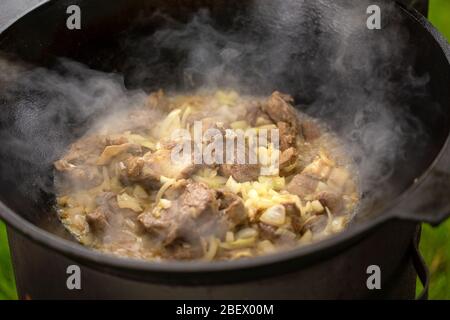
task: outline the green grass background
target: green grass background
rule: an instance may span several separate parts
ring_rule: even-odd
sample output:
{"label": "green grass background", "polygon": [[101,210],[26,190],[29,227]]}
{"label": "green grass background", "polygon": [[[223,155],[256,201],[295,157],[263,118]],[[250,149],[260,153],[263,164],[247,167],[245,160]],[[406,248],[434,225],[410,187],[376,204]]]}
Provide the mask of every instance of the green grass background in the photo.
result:
{"label": "green grass background", "polygon": [[8,249],[6,234],[6,229],[3,223],[0,222],[0,300],[9,299],[16,299],[17,297],[15,288],[14,279],[10,258],[9,247]]}
{"label": "green grass background", "polygon": [[[424,226],[420,248],[430,268],[431,275],[430,299],[446,299],[450,300],[450,221],[448,221],[436,229],[426,225]],[[16,299],[17,296],[15,288],[13,272],[10,260],[10,255],[7,242],[5,225],[0,222],[0,300],[5,299]],[[450,0],[430,0],[430,9],[429,16],[431,21],[447,38],[450,42]]]}
{"label": "green grass background", "polygon": [[[450,219],[447,222],[437,228],[433,228],[427,225],[424,225],[420,247],[422,253],[430,269],[431,275],[431,279],[429,297],[431,299],[443,299],[450,300]],[[430,0],[430,4],[429,19],[450,42],[450,0]],[[450,189],[449,191],[449,202],[450,200]],[[417,289],[420,290],[420,285]]]}

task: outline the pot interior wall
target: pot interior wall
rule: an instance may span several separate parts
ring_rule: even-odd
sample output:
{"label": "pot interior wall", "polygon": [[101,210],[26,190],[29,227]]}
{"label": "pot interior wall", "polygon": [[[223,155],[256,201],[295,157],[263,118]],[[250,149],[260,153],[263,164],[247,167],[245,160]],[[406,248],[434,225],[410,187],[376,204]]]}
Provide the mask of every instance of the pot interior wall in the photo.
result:
{"label": "pot interior wall", "polygon": [[[271,74],[271,67],[264,67],[254,73],[245,73],[244,85],[255,93],[270,94],[271,90],[285,91],[294,96],[302,111],[316,115],[315,103],[323,93],[319,90],[323,81],[335,76],[336,70],[320,67],[320,61],[327,61],[334,39],[320,28],[320,16],[313,4],[306,13],[308,19],[270,25],[262,28],[251,24],[256,1],[237,1],[127,0],[90,0],[62,1],[48,4],[24,17],[0,37],[0,48],[12,59],[18,58],[36,65],[53,67],[57,57],[64,57],[81,62],[94,69],[123,74],[125,85],[131,89],[141,88],[150,91],[161,87],[182,90],[195,88],[205,80],[204,75],[194,73],[194,85],[186,83],[184,75],[177,66],[187,58],[183,52],[167,52],[158,58],[162,69],[152,69],[154,66],[141,59],[130,65],[127,39],[136,39],[153,33],[168,22],[160,16],[171,16],[174,20],[187,22],[200,8],[209,8],[211,17],[218,30],[241,30],[254,38],[263,37],[272,30],[285,35],[291,43],[297,43],[300,49],[287,56],[288,61],[275,74]],[[402,105],[407,105],[412,115],[419,119],[428,137],[427,142],[420,146],[416,137],[405,137],[404,155],[394,161],[392,175],[376,188],[390,190],[366,201],[354,223],[361,223],[382,211],[383,204],[392,200],[412,184],[415,178],[426,170],[441,149],[449,133],[450,121],[449,89],[450,75],[449,65],[444,54],[430,34],[416,20],[397,7],[397,14],[402,17],[402,25],[409,34],[405,52],[414,52],[414,55],[405,55],[404,63],[393,69],[390,63],[386,71],[380,66],[380,72],[391,72],[390,79],[401,81],[407,71],[419,75],[428,75],[430,80],[420,89],[426,93],[414,95],[399,93],[395,98]],[[36,225],[61,235],[66,236],[52,208],[52,171],[51,162],[60,155],[54,152],[53,144],[66,144],[82,134],[89,125],[90,120],[72,115],[54,127],[33,127],[40,141],[48,141],[48,148],[42,149],[42,145],[11,143],[0,149],[0,200],[20,215]],[[21,113],[38,118],[47,110],[52,95],[33,92],[16,92],[15,96],[2,95],[0,121],[2,143],[23,137],[22,127],[17,126]],[[351,128],[341,128],[339,121],[343,106],[339,104],[338,95],[334,106],[331,100],[329,110],[321,114],[324,121],[339,133]],[[82,29],[71,31],[66,28],[66,7],[77,3],[82,9]],[[388,22],[382,30],[366,30],[375,39],[395,31]],[[141,67],[147,68],[148,77],[138,77],[135,70]],[[364,57],[355,57],[355,64],[364,63]],[[271,10],[255,14],[271,15]],[[70,135],[60,132],[69,127]],[[351,5],[351,1],[341,1],[343,5]],[[413,70],[406,69],[405,65],[411,65]],[[30,157],[22,157],[23,153],[28,153]],[[267,49],[261,46],[261,52]]]}

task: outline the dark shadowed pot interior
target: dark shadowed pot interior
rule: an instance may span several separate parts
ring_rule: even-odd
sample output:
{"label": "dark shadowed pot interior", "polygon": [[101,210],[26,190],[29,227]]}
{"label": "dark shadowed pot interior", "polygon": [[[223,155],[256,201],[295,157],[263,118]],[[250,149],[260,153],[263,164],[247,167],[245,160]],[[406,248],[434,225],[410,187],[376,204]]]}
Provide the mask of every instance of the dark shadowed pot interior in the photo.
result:
{"label": "dark shadowed pot interior", "polygon": [[[354,8],[355,1],[337,1],[331,6],[325,1],[298,2],[292,1],[172,1],[105,0],[63,1],[44,4],[22,17],[0,35],[0,49],[12,64],[19,60],[31,65],[58,68],[57,58],[61,57],[80,62],[95,70],[122,75],[125,88],[150,91],[161,87],[180,90],[192,90],[210,80],[219,85],[230,85],[229,78],[219,76],[210,78],[211,70],[224,62],[220,54],[198,62],[190,60],[191,48],[178,43],[161,49],[151,36],[158,30],[181,28],[194,18],[204,19],[219,32],[194,28],[188,35],[188,44],[202,45],[209,54],[218,49],[236,50],[242,57],[223,66],[229,73],[240,76],[236,84],[247,91],[266,94],[276,89],[294,95],[300,110],[320,118],[345,139],[359,145],[354,151],[361,161],[363,184],[363,202],[349,228],[341,234],[317,243],[290,251],[247,260],[211,263],[200,262],[154,263],[122,259],[104,255],[81,246],[64,230],[52,208],[52,163],[69,143],[84,133],[95,113],[79,115],[76,103],[65,101],[53,91],[39,92],[35,87],[13,88],[14,95],[0,93],[0,119],[2,146],[0,150],[0,217],[7,222],[19,293],[24,298],[339,298],[414,297],[415,275],[411,262],[411,247],[420,221],[438,224],[450,214],[450,205],[445,195],[450,183],[450,91],[450,46],[421,15],[400,5],[378,1],[386,14],[382,30],[370,30],[363,24],[345,19],[355,15],[365,22],[366,12]],[[66,286],[66,269],[73,263],[82,268],[82,291],[69,291]],[[82,9],[82,30],[68,30],[66,26],[66,8],[75,3]],[[382,290],[367,290],[367,266],[376,264],[382,269]],[[368,120],[363,117],[361,127],[353,117],[364,103],[370,105]],[[64,117],[52,112],[52,125],[38,126],[49,121],[48,109],[57,110],[54,103],[64,105]],[[386,129],[398,134],[392,145],[389,137],[380,140]],[[335,8],[350,15],[333,19]],[[383,122],[370,121],[372,113],[382,115]],[[194,80],[186,83],[186,73]]]}

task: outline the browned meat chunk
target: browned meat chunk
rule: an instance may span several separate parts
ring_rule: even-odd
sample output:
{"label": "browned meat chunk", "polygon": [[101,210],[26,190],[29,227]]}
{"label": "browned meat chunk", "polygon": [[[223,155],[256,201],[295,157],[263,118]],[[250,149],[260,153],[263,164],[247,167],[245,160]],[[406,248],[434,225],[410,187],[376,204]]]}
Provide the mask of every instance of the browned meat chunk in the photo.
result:
{"label": "browned meat chunk", "polygon": [[297,132],[290,127],[286,122],[279,122],[278,121],[277,126],[279,130],[280,144],[280,150],[283,151],[292,147],[296,147],[296,138]]}
{"label": "browned meat chunk", "polygon": [[182,163],[174,161],[171,156],[171,149],[162,149],[152,153],[148,153],[142,157],[137,157],[131,158],[123,162],[121,175],[122,181],[140,182],[151,188],[157,188],[161,185],[160,180],[161,176],[178,180],[186,178],[195,170],[195,165],[191,162]]}
{"label": "browned meat chunk", "polygon": [[282,93],[275,91],[271,96],[267,102],[263,106],[263,111],[267,113],[269,117],[274,123],[283,122],[287,123],[294,132],[298,132],[298,117],[296,112],[292,104],[294,102],[292,98],[288,95],[280,94]]}
{"label": "browned meat chunk", "polygon": [[305,174],[297,174],[288,185],[286,190],[290,192],[290,193],[295,194],[301,197],[305,197],[305,196],[313,194],[316,190],[319,182],[319,180],[315,178]]}
{"label": "browned meat chunk", "polygon": [[238,163],[237,164],[239,157],[243,157],[247,162],[250,157],[250,152],[248,144],[244,147],[238,145],[238,147],[234,149],[234,163],[225,163],[220,165],[219,170],[219,174],[227,178],[231,176],[238,182],[243,182],[254,181],[258,179],[260,172],[261,166],[258,164],[250,164],[246,163],[242,164]]}
{"label": "browned meat chunk", "polygon": [[302,122],[302,133],[305,140],[309,142],[319,138],[321,135],[321,130],[318,124],[316,123],[312,120],[305,120],[303,121]]}
{"label": "browned meat chunk", "polygon": [[135,181],[139,181],[140,178],[142,174],[142,169],[145,163],[144,159],[141,157],[131,157],[123,162],[124,165],[123,174],[128,180]]}
{"label": "browned meat chunk", "polygon": [[343,198],[339,195],[333,192],[329,191],[322,191],[317,194],[316,198],[320,201],[323,206],[328,207],[332,214],[341,214],[344,210],[344,203]]}
{"label": "browned meat chunk", "polygon": [[[191,259],[200,257],[203,252],[200,241],[201,237],[215,236],[221,239],[227,231],[233,229],[244,222],[246,218],[246,211],[241,199],[232,193],[224,192],[217,192],[200,183],[189,183],[185,182],[174,186],[174,190],[168,190],[169,198],[173,199],[170,208],[164,210],[157,214],[153,211],[142,214],[138,219],[148,232],[159,239],[162,243],[164,247],[162,254],[165,258],[174,259]],[[179,190],[183,190],[181,194]]]}
{"label": "browned meat chunk", "polygon": [[68,151],[61,160],[63,160],[71,164],[76,165],[87,164],[91,165],[95,165],[98,157],[103,151],[106,145],[106,139],[104,136],[96,135],[86,136],[80,139],[73,143]]}
{"label": "browned meat chunk", "polygon": [[107,228],[108,224],[107,218],[108,212],[109,211],[106,211],[104,207],[98,207],[98,208],[91,212],[87,212],[86,219],[90,227],[92,228],[93,232],[98,233],[102,232]]}
{"label": "browned meat chunk", "polygon": [[184,191],[178,199],[172,201],[170,208],[162,210],[156,215],[155,211],[142,213],[138,219],[148,232],[158,237],[166,247],[171,244],[176,240],[182,240],[188,243],[193,244],[197,243],[200,237],[205,237],[213,235],[219,237],[223,236],[227,229],[226,222],[219,213],[219,206],[216,197],[216,192],[205,185],[201,183],[191,183],[186,186]]}
{"label": "browned meat chunk", "polygon": [[296,233],[301,232],[302,228],[302,220],[301,216],[300,211],[295,204],[291,203],[289,203],[284,205],[284,206],[286,210],[286,214],[289,218],[290,216],[291,224],[293,229]]}
{"label": "browned meat chunk", "polygon": [[217,212],[218,206],[216,199],[216,192],[212,189],[208,188],[205,184],[201,183],[194,183],[187,185],[184,193],[181,197],[181,203],[180,210],[186,213],[189,213],[192,217],[196,218],[204,214],[213,213]]}
{"label": "browned meat chunk", "polygon": [[225,177],[229,177],[231,176],[238,182],[242,182],[253,181],[257,180],[260,174],[260,165],[240,164],[224,164],[220,166],[220,174]]}
{"label": "browned meat chunk", "polygon": [[102,183],[103,178],[96,166],[82,165],[75,165],[71,164],[65,160],[59,160],[54,164],[57,171],[55,175],[57,184],[62,188],[66,188],[87,187],[93,187],[98,185]]}
{"label": "browned meat chunk", "polygon": [[[263,124],[268,124],[272,123],[272,120],[270,120],[268,115],[262,110],[261,106],[262,105],[258,103],[254,103],[247,108],[247,112],[245,116],[246,121],[253,127]],[[263,123],[258,123],[261,122]]]}
{"label": "browned meat chunk", "polygon": [[182,222],[173,210],[169,210],[164,212],[164,214],[159,217],[155,216],[152,212],[145,212],[138,217],[138,221],[142,224],[144,228],[148,231],[165,245],[169,245],[176,239],[178,235],[178,231]]}
{"label": "browned meat chunk", "polygon": [[272,242],[280,246],[291,246],[296,243],[295,242],[295,237],[292,232],[284,229],[278,229],[273,226],[268,225],[264,223],[260,222],[258,225],[260,236],[264,239],[270,240]]}
{"label": "browned meat chunk", "polygon": [[97,208],[93,211],[87,214],[87,221],[94,232],[101,233],[107,228],[110,230],[116,230],[120,227],[123,227],[125,219],[136,219],[136,213],[130,209],[120,208],[117,202],[117,197],[115,193],[109,192],[101,192],[96,198]]}
{"label": "browned meat chunk", "polygon": [[282,152],[281,153],[279,161],[280,170],[283,174],[284,169],[292,165],[296,162],[297,158],[297,154],[296,149],[292,148],[289,148]]}
{"label": "browned meat chunk", "polygon": [[273,226],[266,224],[262,222],[259,222],[258,225],[259,233],[262,239],[265,239],[273,241],[278,238],[279,238],[279,235],[276,234],[277,228]]}
{"label": "browned meat chunk", "polygon": [[219,192],[219,198],[220,202],[219,204],[219,208],[224,216],[226,217],[229,222],[231,229],[242,224],[246,221],[247,217],[246,210],[244,204],[240,198],[234,194],[229,192]]}
{"label": "browned meat chunk", "polygon": [[[96,202],[98,206],[94,211],[90,212],[86,215],[86,219],[89,225],[93,230],[94,232],[99,233],[103,232],[110,224],[108,222],[116,216],[115,212],[117,212],[120,210],[114,202],[115,197],[114,193],[109,192],[105,192],[96,197]],[[116,211],[113,210],[116,209]]]}

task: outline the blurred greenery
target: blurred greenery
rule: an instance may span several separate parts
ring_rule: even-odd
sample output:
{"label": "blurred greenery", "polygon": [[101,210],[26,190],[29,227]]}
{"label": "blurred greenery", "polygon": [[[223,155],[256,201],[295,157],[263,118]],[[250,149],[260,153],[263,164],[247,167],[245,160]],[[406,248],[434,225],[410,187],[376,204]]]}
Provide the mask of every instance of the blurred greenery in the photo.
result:
{"label": "blurred greenery", "polygon": [[[430,299],[450,299],[450,221],[448,221],[437,228],[433,228],[427,225],[424,226],[420,248],[425,259],[430,268],[431,274]],[[17,295],[15,289],[14,280],[7,243],[5,226],[0,221],[0,299],[16,299]],[[430,0],[430,8],[429,17],[433,24],[450,40],[450,0]]]}
{"label": "blurred greenery", "polygon": [[430,20],[437,29],[450,41],[450,0],[430,0],[430,4],[429,17]]}
{"label": "blurred greenery", "polygon": [[[431,279],[429,297],[431,299],[443,299],[450,300],[450,220],[436,228],[424,224],[420,247],[420,249],[430,269],[431,275]],[[450,41],[450,0],[430,0],[429,19],[438,30]],[[420,286],[418,286],[418,291],[420,290]]]}
{"label": "blurred greenery", "polygon": [[[450,221],[448,221],[437,228],[433,228],[427,225],[423,225],[423,231],[420,245],[420,249],[430,270],[431,278],[429,296],[430,299],[441,299],[450,300]],[[418,292],[422,289],[418,284]]]}
{"label": "blurred greenery", "polygon": [[7,243],[6,228],[4,224],[0,222],[0,300],[5,299],[16,299],[17,297],[16,293],[13,273],[11,264],[10,260],[10,256],[9,249]]}

